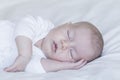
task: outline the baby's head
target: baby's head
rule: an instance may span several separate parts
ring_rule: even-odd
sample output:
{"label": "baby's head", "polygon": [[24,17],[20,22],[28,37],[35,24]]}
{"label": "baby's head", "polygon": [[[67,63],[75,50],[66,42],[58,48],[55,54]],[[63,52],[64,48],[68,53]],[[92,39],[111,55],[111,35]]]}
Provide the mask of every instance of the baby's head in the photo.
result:
{"label": "baby's head", "polygon": [[103,48],[103,39],[101,34],[95,26],[90,23],[86,22],[78,22],[76,23],[67,23],[59,26],[51,30],[45,38],[43,39],[42,50],[45,54],[47,58],[53,59],[61,61],[66,61],[75,62],[81,59],[84,59],[88,61],[91,61],[95,59],[101,55]]}

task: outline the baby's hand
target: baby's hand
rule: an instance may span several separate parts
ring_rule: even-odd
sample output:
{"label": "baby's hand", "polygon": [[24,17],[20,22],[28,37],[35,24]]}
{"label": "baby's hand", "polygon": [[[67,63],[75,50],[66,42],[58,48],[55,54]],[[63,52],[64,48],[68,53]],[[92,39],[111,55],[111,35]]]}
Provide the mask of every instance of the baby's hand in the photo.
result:
{"label": "baby's hand", "polygon": [[42,59],[41,62],[45,70],[48,72],[58,71],[63,70],[69,70],[73,69],[71,70],[75,69],[79,69],[84,66],[87,62],[88,61],[84,60],[83,59],[77,62],[62,62],[54,60],[48,59]]}
{"label": "baby's hand", "polygon": [[61,69],[64,69],[62,70],[67,69],[74,70],[82,68],[87,62],[86,60],[82,59],[80,61],[76,62],[63,62],[63,64],[61,65],[63,65]]}
{"label": "baby's hand", "polygon": [[29,61],[29,59],[26,59],[26,58],[22,56],[18,56],[15,61],[14,64],[13,64],[10,66],[4,69],[4,71],[11,72],[17,72],[24,71],[24,70],[26,66]]}

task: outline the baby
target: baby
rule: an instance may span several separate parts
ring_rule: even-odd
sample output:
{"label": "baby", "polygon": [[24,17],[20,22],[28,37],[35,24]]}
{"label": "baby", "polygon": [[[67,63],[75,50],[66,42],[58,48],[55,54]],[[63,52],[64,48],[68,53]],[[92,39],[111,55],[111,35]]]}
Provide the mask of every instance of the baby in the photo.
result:
{"label": "baby", "polygon": [[[52,23],[47,22],[39,17],[40,18],[35,19],[34,17],[30,17],[32,18],[30,19],[27,18],[21,21],[22,25],[19,24],[16,29],[15,36],[16,46],[18,51],[18,55],[14,63],[10,66],[4,69],[5,71],[10,72],[27,71],[31,72],[35,70],[38,71],[39,74],[41,72],[39,71],[42,66],[42,71],[45,72],[57,71],[61,70],[74,69],[79,69],[85,65],[86,63],[91,61],[97,58],[101,55],[103,48],[103,39],[101,34],[97,28],[95,26],[88,22],[84,22],[68,23],[63,24],[57,27],[52,27],[50,26],[53,26]],[[32,58],[32,57],[34,53],[33,53],[35,49],[32,48],[36,48],[35,47],[41,51],[37,53],[41,53],[44,55],[38,54],[35,58]],[[45,26],[39,26],[44,23],[48,24],[47,27],[51,27],[49,30],[47,29],[45,29],[49,32],[46,34],[43,33],[45,32],[44,30]],[[40,58],[38,56],[45,56]],[[33,67],[28,67],[30,66],[35,66]],[[37,69],[32,69],[34,68],[36,68]],[[41,23],[40,24],[40,25],[37,24]],[[42,32],[43,29],[44,32]],[[30,71],[31,68],[32,70]],[[26,24],[27,22],[27,26]],[[38,62],[37,60],[38,58]]]}

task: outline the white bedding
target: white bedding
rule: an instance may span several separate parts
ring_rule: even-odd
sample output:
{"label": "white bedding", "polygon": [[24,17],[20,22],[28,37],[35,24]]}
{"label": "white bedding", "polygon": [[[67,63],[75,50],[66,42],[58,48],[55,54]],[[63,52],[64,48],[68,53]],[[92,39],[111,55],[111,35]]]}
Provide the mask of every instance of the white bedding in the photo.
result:
{"label": "white bedding", "polygon": [[14,22],[15,21],[21,17],[28,14],[33,15],[38,15],[50,20],[56,25],[58,25],[62,23],[70,21],[74,22],[79,21],[89,21],[96,25],[97,27],[101,32],[104,38],[105,44],[103,52],[102,57],[101,57],[86,65],[86,66],[79,70],[70,70],[55,72],[53,72],[45,74],[35,74],[22,72],[16,73],[9,73],[1,71],[0,74],[0,80],[67,80],[65,79],[70,80],[120,80],[120,0],[12,0],[10,3],[10,0],[0,0],[0,19],[5,19],[10,20]]}

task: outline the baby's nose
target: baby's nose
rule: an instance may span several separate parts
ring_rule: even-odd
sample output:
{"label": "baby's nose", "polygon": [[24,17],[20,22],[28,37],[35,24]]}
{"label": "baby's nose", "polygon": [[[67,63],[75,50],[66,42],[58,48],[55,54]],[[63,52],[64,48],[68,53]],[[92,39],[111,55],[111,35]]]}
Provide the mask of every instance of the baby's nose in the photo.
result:
{"label": "baby's nose", "polygon": [[64,50],[68,49],[69,47],[70,49],[70,42],[69,42],[65,40],[61,40],[61,48]]}

